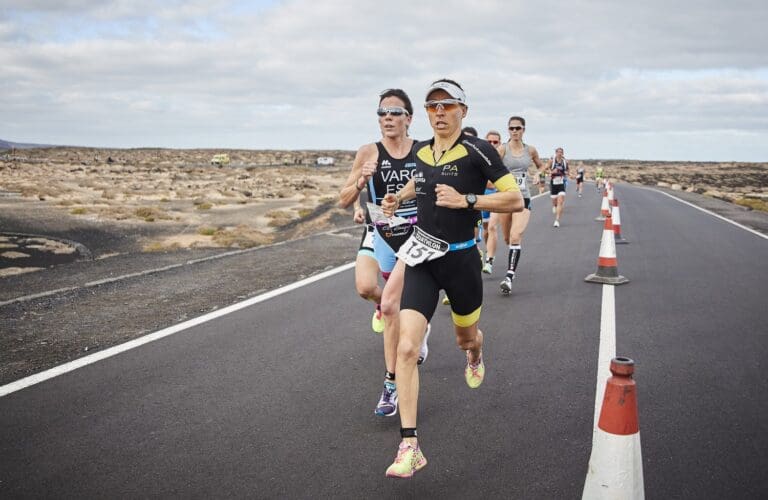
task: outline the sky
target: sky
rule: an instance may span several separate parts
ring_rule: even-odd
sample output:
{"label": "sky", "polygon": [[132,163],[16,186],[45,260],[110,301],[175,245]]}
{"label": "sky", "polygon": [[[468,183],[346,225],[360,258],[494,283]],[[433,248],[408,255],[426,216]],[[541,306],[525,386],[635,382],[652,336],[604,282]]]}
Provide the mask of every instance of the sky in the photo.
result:
{"label": "sky", "polygon": [[376,114],[380,90],[404,88],[415,104],[411,136],[425,140],[433,135],[422,105],[430,82],[445,77],[458,81],[466,91],[469,108],[464,124],[476,127],[483,136],[490,128],[505,132],[508,118],[514,114],[527,118],[526,138],[545,158],[561,145],[569,158],[695,161],[768,161],[768,1],[646,0],[637,3],[620,0],[520,0],[426,1],[256,0],[1,0],[0,5],[0,137],[8,141],[103,147],[230,148],[237,149],[355,149],[380,137]]}

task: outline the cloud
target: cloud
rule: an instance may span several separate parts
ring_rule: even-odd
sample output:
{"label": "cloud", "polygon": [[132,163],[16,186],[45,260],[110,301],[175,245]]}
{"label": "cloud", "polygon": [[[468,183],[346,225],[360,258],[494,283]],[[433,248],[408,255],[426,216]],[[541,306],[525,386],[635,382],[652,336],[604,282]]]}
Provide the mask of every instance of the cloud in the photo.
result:
{"label": "cloud", "polygon": [[[750,159],[765,158],[768,126],[768,69],[762,52],[768,41],[762,22],[768,12],[763,2],[646,2],[629,5],[608,1],[556,2],[482,1],[469,4],[452,0],[414,3],[397,0],[388,3],[297,0],[259,3],[224,1],[30,1],[10,0],[0,12],[0,61],[5,76],[0,84],[0,106],[11,118],[0,126],[0,138],[28,141],[127,146],[295,148],[355,148],[379,135],[373,112],[380,89],[400,86],[410,93],[417,108],[430,81],[445,76],[455,78],[466,88],[470,101],[469,123],[481,130],[502,129],[509,114],[523,114],[529,120],[528,137],[544,148],[569,141],[571,137],[599,136],[606,145],[617,134],[708,134],[718,130],[763,135],[749,150]],[[420,138],[432,135],[422,111],[418,111],[412,131]],[[592,156],[596,141],[582,139],[569,149],[581,156]],[[645,154],[688,156],[668,143],[669,150]],[[623,149],[599,148],[602,155],[622,156]]]}

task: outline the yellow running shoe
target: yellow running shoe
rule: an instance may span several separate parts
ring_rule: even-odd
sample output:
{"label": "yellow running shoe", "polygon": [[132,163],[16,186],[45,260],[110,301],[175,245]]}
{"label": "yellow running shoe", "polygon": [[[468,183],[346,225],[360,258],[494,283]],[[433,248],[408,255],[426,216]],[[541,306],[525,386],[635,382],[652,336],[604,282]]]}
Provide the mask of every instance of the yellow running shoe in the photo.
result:
{"label": "yellow running shoe", "polygon": [[372,330],[376,333],[380,334],[383,333],[385,326],[385,321],[380,308],[377,307],[374,312],[371,322]]}
{"label": "yellow running shoe", "polygon": [[469,351],[467,351],[467,364],[465,370],[465,378],[468,386],[473,389],[477,388],[483,383],[485,369],[481,353],[479,362],[474,365],[469,362]]}
{"label": "yellow running shoe", "polygon": [[399,446],[397,455],[393,464],[389,466],[386,472],[386,477],[405,478],[411,478],[415,472],[423,468],[428,463],[418,445],[412,445],[403,439]]}
{"label": "yellow running shoe", "polygon": [[442,304],[445,305],[450,305],[450,300],[447,295],[448,294],[445,294],[442,300]]}

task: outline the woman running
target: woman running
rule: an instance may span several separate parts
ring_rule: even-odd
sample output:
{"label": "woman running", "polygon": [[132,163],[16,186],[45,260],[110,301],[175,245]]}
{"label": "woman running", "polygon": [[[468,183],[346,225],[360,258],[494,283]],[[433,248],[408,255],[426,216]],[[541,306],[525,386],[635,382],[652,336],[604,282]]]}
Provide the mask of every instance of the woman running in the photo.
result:
{"label": "woman running", "polygon": [[508,128],[510,135],[509,141],[498,148],[498,153],[510,173],[515,177],[524,199],[524,210],[516,213],[499,213],[491,215],[491,227],[496,221],[501,227],[505,242],[509,247],[508,260],[508,268],[504,279],[500,284],[501,292],[506,295],[510,293],[521,254],[523,235],[527,227],[530,217],[530,205],[531,197],[528,180],[528,169],[533,164],[539,169],[543,169],[544,165],[540,158],[536,148],[523,142],[526,123],[524,118],[517,116],[512,116],[508,121]]}
{"label": "woman running", "polygon": [[549,169],[551,179],[550,184],[550,196],[553,206],[553,211],[555,214],[555,220],[552,227],[560,228],[560,220],[564,207],[566,191],[566,184],[568,173],[568,166],[567,161],[564,157],[564,153],[563,148],[557,148],[554,156],[551,161]]}
{"label": "woman running", "polygon": [[[340,194],[340,205],[345,207],[352,203],[363,189],[367,188],[370,210],[376,210],[387,193],[394,193],[401,189],[411,177],[415,166],[412,151],[415,141],[407,136],[413,113],[411,101],[405,92],[400,89],[388,89],[380,95],[377,113],[382,136],[381,141],[364,145],[358,150],[349,176]],[[399,307],[402,290],[404,265],[397,260],[396,253],[412,232],[416,217],[416,205],[414,200],[398,208],[396,223],[376,213],[370,213],[375,229],[373,233],[373,251],[376,263],[386,283],[381,293],[380,300],[383,321],[385,372],[384,386],[374,412],[380,416],[393,416],[397,413],[398,397],[395,383],[399,324]],[[427,357],[426,343],[427,331],[420,352],[421,362]]]}

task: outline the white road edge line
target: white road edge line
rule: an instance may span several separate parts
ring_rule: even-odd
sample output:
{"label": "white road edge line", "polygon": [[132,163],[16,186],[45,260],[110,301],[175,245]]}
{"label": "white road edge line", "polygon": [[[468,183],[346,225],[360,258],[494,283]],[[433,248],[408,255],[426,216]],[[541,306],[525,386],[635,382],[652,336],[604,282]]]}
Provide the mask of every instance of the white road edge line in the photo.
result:
{"label": "white road edge line", "polygon": [[0,387],[0,397],[4,396],[88,365],[171,335],[192,327],[286,293],[353,268],[356,263],[352,262],[282,287],[192,319],[92,354],[10,383]]}
{"label": "white road edge line", "polygon": [[766,235],[746,226],[720,215],[709,210],[698,206],[675,196],[660,190],[648,187],[644,187],[644,189],[648,189],[660,193],[691,207],[727,222],[756,235],[764,239],[768,239],[768,235]]}
{"label": "white road edge line", "polygon": [[611,376],[610,369],[610,362],[616,355],[616,329],[615,306],[615,285],[604,284],[602,292],[601,317],[599,346],[597,370],[597,380],[593,426],[593,436],[597,431],[597,427],[604,396],[606,381]]}
{"label": "white road edge line", "polygon": [[0,301],[0,307],[19,302],[23,302],[40,298],[56,295],[62,293],[93,287],[137,277],[145,276],[163,272],[181,267],[243,254],[253,252],[267,248],[283,245],[289,242],[300,241],[315,236],[325,235],[330,236],[336,236],[336,233],[354,229],[358,226],[348,226],[320,233],[314,235],[310,235],[288,241],[283,241],[267,245],[230,251],[205,257],[194,259],[181,263],[173,264],[161,267],[93,281],[81,285],[56,289],[18,297],[4,301]]}

